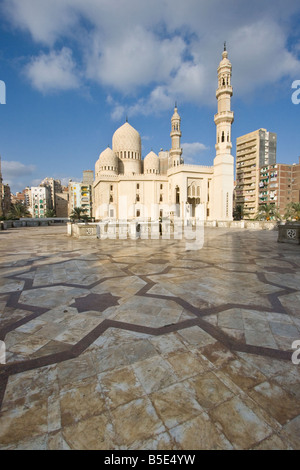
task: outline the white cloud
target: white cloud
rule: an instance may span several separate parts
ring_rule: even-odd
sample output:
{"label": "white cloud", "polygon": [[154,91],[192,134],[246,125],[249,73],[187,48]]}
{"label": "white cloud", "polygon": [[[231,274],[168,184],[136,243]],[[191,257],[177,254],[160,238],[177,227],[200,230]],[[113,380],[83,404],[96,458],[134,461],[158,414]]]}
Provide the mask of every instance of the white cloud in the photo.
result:
{"label": "white cloud", "polygon": [[183,157],[186,163],[192,163],[197,161],[196,157],[198,157],[200,153],[208,149],[208,147],[202,143],[198,142],[195,142],[191,143],[182,143],[181,148],[182,146],[183,152]]}
{"label": "white cloud", "polygon": [[42,53],[38,57],[32,58],[31,62],[26,66],[25,73],[31,82],[33,87],[37,88],[39,91],[44,92],[73,89],[79,88],[80,84],[77,72],[76,74],[76,66],[72,56],[72,52],[68,47],[63,47],[61,51],[52,51],[47,54]]}
{"label": "white cloud", "polygon": [[76,12],[69,8],[70,4],[68,1],[62,0],[3,0],[2,11],[7,18],[16,26],[26,31],[29,31],[35,41],[51,45],[57,40],[60,35],[70,34],[78,19]]}
{"label": "white cloud", "polygon": [[80,80],[93,81],[105,87],[108,93],[122,92],[119,102],[112,101],[112,119],[118,119],[124,109],[133,114],[148,114],[153,110],[165,109],[177,99],[183,102],[206,104],[215,102],[216,71],[221,55],[223,41],[227,39],[230,58],[233,64],[233,82],[235,95],[245,97],[258,87],[277,83],[286,77],[293,77],[300,73],[300,62],[297,56],[297,46],[288,48],[289,39],[295,38],[293,19],[300,10],[299,2],[292,0],[274,0],[270,2],[235,0],[215,0],[211,2],[204,0],[154,0],[147,2],[135,0],[28,0],[3,0],[2,11],[14,26],[30,32],[35,41],[50,46],[51,52],[32,59],[26,70],[34,86],[44,92],[50,90],[76,88],[80,85],[76,65],[70,49],[64,48],[59,52],[55,52],[56,42],[66,38],[77,51],[81,66]]}
{"label": "white cloud", "polygon": [[184,41],[179,37],[161,39],[152,32],[150,32],[140,26],[136,26],[129,29],[123,37],[118,36],[109,41],[103,42],[102,38],[100,34],[93,36],[93,47],[86,48],[86,73],[88,78],[95,80],[104,85],[110,86],[119,91],[126,93],[134,91],[136,87],[143,87],[153,83],[165,82],[170,75],[180,67],[185,46]]}
{"label": "white cloud", "polygon": [[9,179],[31,175],[33,174],[36,168],[34,165],[24,165],[23,163],[16,161],[10,161],[2,160],[1,162],[1,166],[3,178],[4,179],[8,178]]}

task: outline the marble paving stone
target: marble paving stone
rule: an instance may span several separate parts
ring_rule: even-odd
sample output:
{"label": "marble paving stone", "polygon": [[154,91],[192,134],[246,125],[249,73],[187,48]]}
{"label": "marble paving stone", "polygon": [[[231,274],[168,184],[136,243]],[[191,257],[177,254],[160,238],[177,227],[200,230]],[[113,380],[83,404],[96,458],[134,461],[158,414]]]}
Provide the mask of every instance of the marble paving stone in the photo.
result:
{"label": "marble paving stone", "polygon": [[[283,425],[300,414],[300,403],[294,400],[296,399],[286,391],[277,385],[273,383],[269,382],[264,382],[252,388],[254,389],[248,393],[263,409],[268,409],[268,413],[276,419],[279,423]],[[267,408],[271,402],[272,404],[270,409]]]}
{"label": "marble paving stone", "polygon": [[105,402],[100,385],[96,377],[95,380],[79,385],[72,389],[68,389],[60,394],[60,399],[61,421],[63,427],[77,423],[78,421],[85,420],[93,416],[98,415],[106,411]]}
{"label": "marble paving stone", "polygon": [[204,374],[198,375],[186,381],[186,383],[190,388],[192,390],[195,397],[203,409],[208,410],[225,401],[228,401],[233,395],[232,391],[228,388],[225,385],[213,372],[209,372]]}
{"label": "marble paving stone", "polygon": [[183,341],[189,345],[200,347],[216,342],[216,340],[203,330],[200,328],[196,326],[185,329],[179,331],[179,335],[181,336]]}
{"label": "marble paving stone", "polygon": [[94,416],[88,419],[83,420],[71,426],[67,426],[63,428],[62,433],[63,438],[71,450],[115,450],[117,445],[116,440],[116,436],[113,430],[110,417],[108,413],[104,413],[100,415]]}
{"label": "marble paving stone", "polygon": [[120,446],[126,445],[129,449],[134,441],[142,441],[158,435],[166,431],[165,427],[160,419],[159,419],[155,410],[149,399],[145,397],[120,406],[111,412],[112,418],[112,422],[118,437],[118,442]]}
{"label": "marble paving stone", "polygon": [[92,358],[90,355],[86,355],[79,358],[71,359],[63,362],[57,365],[58,375],[58,379],[61,387],[68,386],[75,383],[80,383],[84,379],[96,375],[96,369]]}
{"label": "marble paving stone", "polygon": [[293,449],[298,450],[300,450],[300,415],[299,415],[293,419],[283,426],[282,430],[280,433],[280,437],[288,439],[288,440],[291,444]]}
{"label": "marble paving stone", "polygon": [[71,301],[75,297],[77,297],[88,294],[85,289],[65,287],[49,287],[26,291],[23,291],[20,297],[20,302],[26,305],[42,307],[48,308],[50,309],[59,306],[61,303],[61,299],[63,298],[65,302]]}
{"label": "marble paving stone", "polygon": [[210,417],[215,421],[219,423],[223,432],[232,444],[235,449],[249,449],[267,437],[272,433],[272,430],[268,424],[257,416],[239,397],[235,397],[226,403],[222,403],[210,411]]}
{"label": "marble paving stone", "polygon": [[157,351],[162,355],[171,353],[173,352],[188,351],[187,347],[184,344],[177,333],[171,333],[169,334],[157,337],[152,337],[150,340],[151,344],[153,344]]}
{"label": "marble paving stone", "polygon": [[6,342],[6,364],[0,365],[0,449],[43,449],[47,450],[82,449],[128,450],[249,449],[299,449],[300,368],[292,362],[291,341],[300,339],[300,276],[299,247],[277,244],[277,231],[254,231],[204,227],[204,247],[200,250],[187,251],[185,240],[80,240],[66,236],[66,227],[19,228],[0,232],[6,250],[0,250],[0,339]]}
{"label": "marble paving stone", "polygon": [[29,436],[33,437],[47,432],[48,426],[48,416],[47,409],[48,401],[45,399],[41,399],[32,403],[30,407],[18,406],[11,410],[4,411],[0,417],[0,446],[6,446],[17,442],[23,440]]}
{"label": "marble paving stone", "polygon": [[205,361],[201,360],[200,356],[195,355],[190,352],[186,351],[184,352],[175,352],[168,354],[165,358],[171,365],[180,381],[181,380],[185,379],[206,371],[207,365]]}
{"label": "marble paving stone", "polygon": [[95,369],[99,373],[107,371],[111,369],[118,368],[125,365],[129,365],[130,362],[128,358],[124,353],[124,350],[122,346],[112,346],[110,347],[104,348],[98,351],[92,352],[91,355]]}
{"label": "marble paving stone", "polygon": [[231,380],[244,390],[251,388],[260,383],[265,381],[266,377],[258,370],[256,370],[247,363],[243,361],[233,360],[223,366],[220,370],[225,374],[229,376]]}
{"label": "marble paving stone", "polygon": [[147,359],[136,363],[132,365],[132,366],[146,393],[150,393],[166,387],[176,382],[177,378],[175,374],[171,369],[169,363],[165,361],[165,360],[158,356],[154,356]]}
{"label": "marble paving stone", "polygon": [[195,399],[192,392],[182,383],[175,384],[158,391],[151,394],[150,397],[155,409],[167,428],[171,428],[175,426],[191,419],[202,413],[203,409]]}
{"label": "marble paving stone", "polygon": [[205,413],[203,413],[194,419],[175,427],[170,430],[170,434],[181,449],[198,450],[232,450],[233,447],[226,437],[222,434]]}
{"label": "marble paving stone", "polygon": [[107,400],[108,405],[112,409],[118,406],[134,400],[145,395],[145,392],[134,373],[133,369],[130,366],[117,369],[110,372],[99,374],[98,378],[103,394]]}

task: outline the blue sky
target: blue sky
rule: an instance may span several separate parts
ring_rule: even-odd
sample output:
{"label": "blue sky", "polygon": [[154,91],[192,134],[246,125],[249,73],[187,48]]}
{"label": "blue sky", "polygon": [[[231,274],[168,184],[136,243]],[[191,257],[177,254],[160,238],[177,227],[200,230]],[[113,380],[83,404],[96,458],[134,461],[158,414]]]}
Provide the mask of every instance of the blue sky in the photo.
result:
{"label": "blue sky", "polygon": [[98,156],[111,142],[114,131],[125,122],[126,116],[142,136],[143,158],[152,149],[156,152],[170,148],[170,120],[176,100],[182,120],[182,141],[185,161],[211,166],[215,153],[215,127],[217,72],[225,39],[233,69],[232,81],[234,90],[232,105],[235,116],[232,132],[234,156],[236,137],[262,127],[278,134],[277,161],[281,163],[298,163],[300,154],[300,105],[292,104],[292,83],[300,78],[300,5],[298,0],[254,0],[250,2],[242,0],[154,0],[28,0],[1,0],[0,7],[0,78],[6,85],[6,105],[0,105],[0,150],[4,183],[10,184],[13,192],[38,183],[45,177],[55,177],[66,183],[70,179],[81,180],[83,170],[93,169]]}

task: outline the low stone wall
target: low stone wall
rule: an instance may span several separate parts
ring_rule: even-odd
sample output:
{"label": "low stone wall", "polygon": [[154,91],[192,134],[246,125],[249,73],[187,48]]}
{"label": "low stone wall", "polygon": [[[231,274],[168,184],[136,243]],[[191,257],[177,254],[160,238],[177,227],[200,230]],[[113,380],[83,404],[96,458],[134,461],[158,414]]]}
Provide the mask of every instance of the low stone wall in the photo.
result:
{"label": "low stone wall", "polygon": [[115,222],[107,221],[103,221],[96,223],[67,223],[67,232],[68,236],[73,236],[77,238],[122,239],[130,238],[135,239],[139,238],[144,239],[157,239],[162,235],[163,238],[179,238],[188,228],[192,232],[201,226],[204,227],[216,227],[234,229],[265,230],[277,230],[278,225],[277,222],[255,221],[249,221],[245,220],[237,221],[207,221],[201,224],[194,221],[189,221],[189,223],[184,225],[180,220],[171,221],[167,219],[161,222],[157,221],[119,221]]}
{"label": "low stone wall", "polygon": [[73,236],[77,238],[92,238],[96,239],[97,237],[97,230],[98,224],[92,223],[68,223],[67,226],[67,235],[69,236]]}
{"label": "low stone wall", "polygon": [[30,219],[23,218],[19,220],[8,220],[0,221],[0,230],[7,230],[12,228],[29,227],[47,226],[51,226],[57,224],[66,224],[68,219],[56,219],[52,218],[44,219]]}
{"label": "low stone wall", "polygon": [[282,224],[278,226],[278,242],[296,244],[300,244],[300,223],[285,223],[287,224]]}
{"label": "low stone wall", "polygon": [[257,230],[277,230],[278,222],[274,221],[265,221],[245,220],[238,221],[205,221],[203,226],[212,227],[235,228],[239,228]]}

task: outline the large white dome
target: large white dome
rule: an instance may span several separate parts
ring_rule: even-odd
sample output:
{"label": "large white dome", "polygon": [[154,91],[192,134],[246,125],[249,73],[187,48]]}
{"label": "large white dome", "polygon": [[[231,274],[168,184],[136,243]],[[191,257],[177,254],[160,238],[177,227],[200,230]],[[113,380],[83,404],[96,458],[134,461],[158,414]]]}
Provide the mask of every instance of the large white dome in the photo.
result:
{"label": "large white dome", "polygon": [[119,158],[124,159],[124,158],[141,159],[141,139],[140,135],[137,130],[132,127],[128,122],[127,122],[117,129],[113,136],[112,143],[113,151]]}

